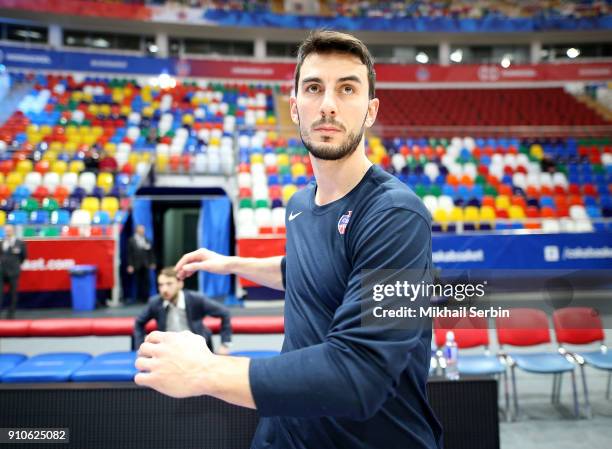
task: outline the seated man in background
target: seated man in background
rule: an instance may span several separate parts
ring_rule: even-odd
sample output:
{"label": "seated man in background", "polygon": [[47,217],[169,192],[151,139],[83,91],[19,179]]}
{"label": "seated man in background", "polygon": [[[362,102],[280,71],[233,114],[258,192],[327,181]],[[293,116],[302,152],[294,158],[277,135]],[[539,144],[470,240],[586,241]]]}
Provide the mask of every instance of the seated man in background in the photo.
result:
{"label": "seated man in background", "polygon": [[158,284],[159,294],[150,298],[146,307],[136,320],[133,337],[134,348],[138,348],[143,343],[145,336],[145,325],[151,319],[157,320],[157,330],[174,332],[189,331],[203,337],[211,351],[213,350],[212,333],[202,322],[204,317],[209,316],[221,318],[221,345],[217,353],[224,355],[228,354],[232,336],[231,317],[228,309],[196,292],[188,290],[183,290],[184,283],[177,278],[177,272],[171,267],[163,268],[158,277]]}

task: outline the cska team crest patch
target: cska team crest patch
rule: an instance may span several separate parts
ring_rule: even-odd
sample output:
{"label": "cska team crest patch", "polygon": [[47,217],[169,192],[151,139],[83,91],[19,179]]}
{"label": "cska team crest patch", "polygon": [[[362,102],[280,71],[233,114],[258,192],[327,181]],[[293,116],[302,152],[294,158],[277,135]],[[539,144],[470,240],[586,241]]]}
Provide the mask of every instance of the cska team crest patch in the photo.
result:
{"label": "cska team crest patch", "polygon": [[338,222],[338,226],[337,224],[339,235],[344,235],[346,230],[346,226],[348,225],[352,212],[353,211],[348,211],[347,214],[341,216],[340,220]]}

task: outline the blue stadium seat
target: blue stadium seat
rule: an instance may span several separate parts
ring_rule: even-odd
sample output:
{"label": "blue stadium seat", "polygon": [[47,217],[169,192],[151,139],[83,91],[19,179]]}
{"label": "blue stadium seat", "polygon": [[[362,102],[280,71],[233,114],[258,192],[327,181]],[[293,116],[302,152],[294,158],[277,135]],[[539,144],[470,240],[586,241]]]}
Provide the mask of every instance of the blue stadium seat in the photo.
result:
{"label": "blue stadium seat", "polygon": [[75,371],[91,358],[91,354],[75,352],[59,352],[42,354],[32,357],[2,375],[2,381],[8,383],[15,383],[56,382],[65,382],[69,380],[71,375]]}
{"label": "blue stadium seat", "polygon": [[484,354],[471,354],[469,355],[463,355],[458,358],[458,369],[461,374],[468,375],[499,374],[503,374],[505,371],[505,367],[500,361],[498,357]]}
{"label": "blue stadium seat", "polygon": [[540,198],[540,203],[541,207],[548,207],[555,208],[555,206],[553,198],[549,196],[543,196],[541,197]]}
{"label": "blue stadium seat", "polygon": [[32,211],[30,214],[29,220],[31,224],[37,224],[41,225],[50,223],[49,222],[49,212],[45,210],[35,210],[37,211]]}
{"label": "blue stadium seat", "polygon": [[51,224],[60,225],[68,225],[70,222],[70,213],[68,210],[61,209],[51,212],[50,221]]}
{"label": "blue stadium seat", "polygon": [[94,214],[92,223],[96,225],[107,225],[111,224],[112,221],[108,212],[106,211],[96,211]]}
{"label": "blue stadium seat", "polygon": [[134,366],[136,355],[135,351],[130,351],[126,352],[114,352],[102,354],[93,358],[79,368],[72,374],[70,379],[75,382],[115,381],[132,381],[138,370]]}
{"label": "blue stadium seat", "polygon": [[12,194],[12,198],[17,202],[19,202],[22,200],[30,197],[30,192],[28,188],[24,185],[20,185],[15,188],[15,189]]}
{"label": "blue stadium seat", "polygon": [[28,223],[28,215],[26,211],[20,210],[15,210],[11,212],[10,212],[7,217],[7,222],[8,224],[17,225],[23,225]]}
{"label": "blue stadium seat", "polygon": [[576,366],[557,353],[512,353],[511,357],[515,364],[521,369],[528,372],[543,374],[550,374],[568,372],[573,371]]}
{"label": "blue stadium seat", "polygon": [[0,355],[0,378],[8,371],[12,369],[27,359],[27,356],[17,353],[5,353]]}

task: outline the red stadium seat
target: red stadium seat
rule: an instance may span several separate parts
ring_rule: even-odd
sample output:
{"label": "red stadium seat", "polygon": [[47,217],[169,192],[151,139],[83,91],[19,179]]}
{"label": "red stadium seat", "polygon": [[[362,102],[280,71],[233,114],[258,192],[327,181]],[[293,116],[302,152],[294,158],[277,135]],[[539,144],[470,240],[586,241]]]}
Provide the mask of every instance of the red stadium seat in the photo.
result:
{"label": "red stadium seat", "polygon": [[553,320],[555,331],[557,341],[561,344],[581,345],[596,342],[603,342],[605,339],[602,322],[598,311],[592,308],[582,307],[566,307],[564,308],[555,310],[553,314]]}

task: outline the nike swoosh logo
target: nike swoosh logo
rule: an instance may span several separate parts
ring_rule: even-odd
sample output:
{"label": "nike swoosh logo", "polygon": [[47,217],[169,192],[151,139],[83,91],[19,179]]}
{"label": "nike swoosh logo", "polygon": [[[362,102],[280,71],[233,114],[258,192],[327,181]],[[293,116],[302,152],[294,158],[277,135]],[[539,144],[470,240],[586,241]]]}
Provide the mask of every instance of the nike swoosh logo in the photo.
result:
{"label": "nike swoosh logo", "polygon": [[301,210],[300,212],[299,212],[295,214],[292,211],[289,216],[288,218],[290,222],[291,221],[292,221],[299,216],[302,212]]}

